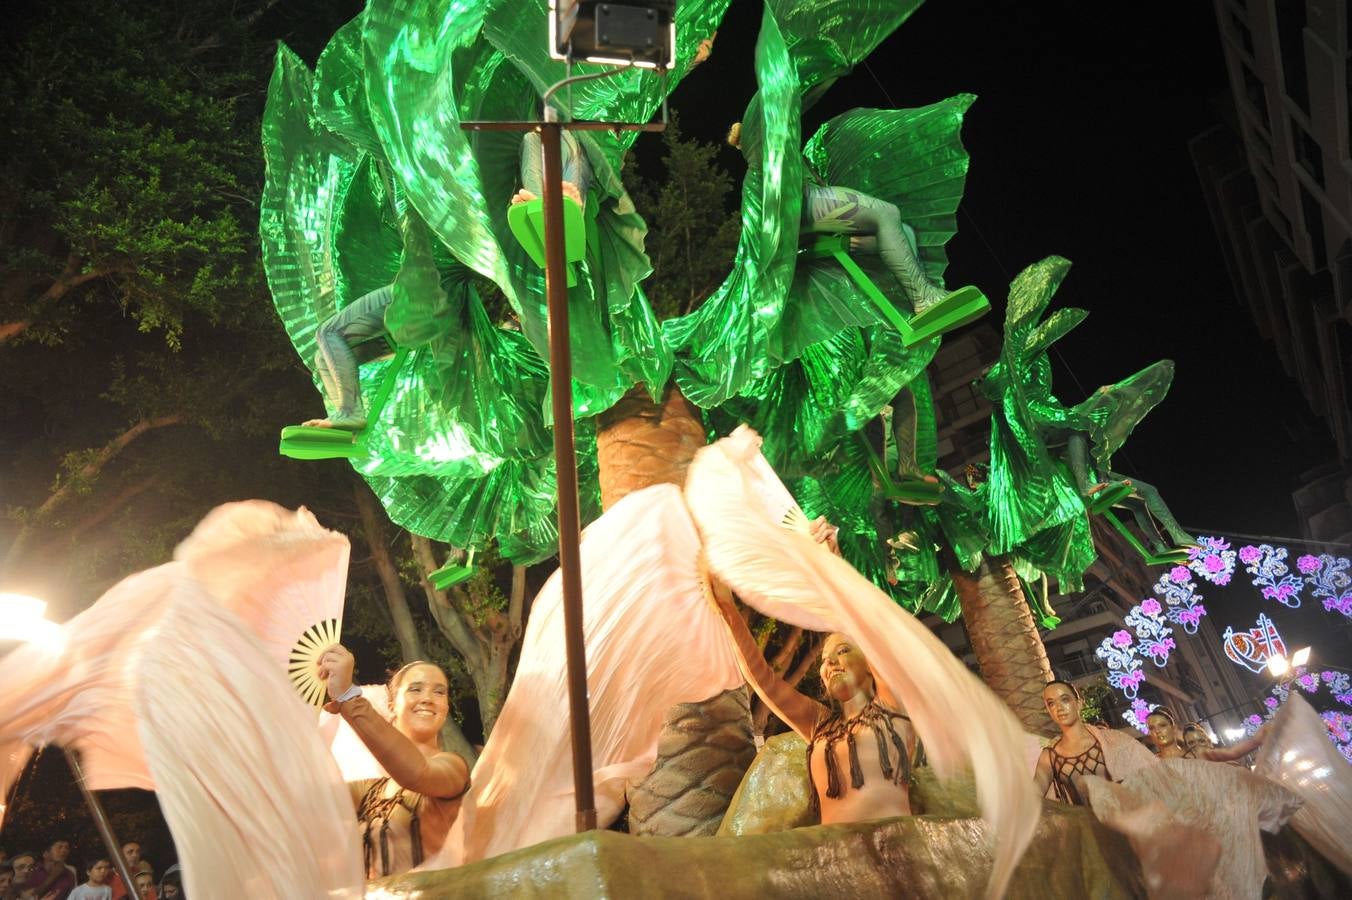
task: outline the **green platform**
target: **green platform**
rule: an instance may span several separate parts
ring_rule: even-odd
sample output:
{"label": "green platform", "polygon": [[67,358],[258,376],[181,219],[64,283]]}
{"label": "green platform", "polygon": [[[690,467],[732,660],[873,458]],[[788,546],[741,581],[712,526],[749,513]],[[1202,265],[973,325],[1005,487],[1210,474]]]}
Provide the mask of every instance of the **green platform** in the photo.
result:
{"label": "green platform", "polygon": [[892,303],[849,255],[849,235],[817,235],[811,244],[800,250],[800,254],[811,260],[829,258],[835,259],[864,293],[873,301],[882,315],[902,336],[904,345],[910,347],[974,321],[990,310],[990,304],[984,294],[974,286],[967,286],[951,292],[940,302],[920,313],[909,317],[903,316]]}
{"label": "green platform", "polygon": [[[543,199],[536,199],[512,205],[508,211],[508,224],[513,234],[533,261],[543,269],[546,265]],[[571,287],[576,284],[575,264],[584,260],[586,252],[586,228],[582,209],[576,201],[565,195],[563,202],[565,256],[567,263],[567,284]]]}
{"label": "green platform", "polygon": [[297,425],[284,427],[280,432],[279,453],[284,456],[300,460],[345,459],[365,457],[368,431],[379,418],[392,392],[409,354],[408,349],[399,349],[390,362],[368,407],[366,428],[355,432],[337,428],[326,428]]}

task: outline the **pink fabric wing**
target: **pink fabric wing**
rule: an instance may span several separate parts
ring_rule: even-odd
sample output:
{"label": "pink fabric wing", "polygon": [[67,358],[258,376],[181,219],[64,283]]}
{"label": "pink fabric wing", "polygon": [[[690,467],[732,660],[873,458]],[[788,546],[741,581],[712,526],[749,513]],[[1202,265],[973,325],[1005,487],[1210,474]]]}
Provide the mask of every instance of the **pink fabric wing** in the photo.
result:
{"label": "pink fabric wing", "polygon": [[158,799],[182,862],[187,895],[285,900],[295,897],[361,898],[364,888],[362,857],[349,791],[314,727],[312,710],[303,703],[285,675],[241,621],[217,604],[196,581],[185,577],[176,585],[172,602],[154,627],[146,630],[127,664],[139,717],[139,730]]}
{"label": "pink fabric wing", "polygon": [[[1207,886],[1198,896],[1259,900],[1267,870],[1259,830],[1275,831],[1299,808],[1300,800],[1292,792],[1239,766],[1201,760],[1164,759],[1128,775],[1119,786],[1094,777],[1086,779],[1091,807],[1103,822],[1127,835],[1140,856],[1152,897],[1167,896],[1181,883],[1199,881]],[[1211,840],[1219,844],[1220,854],[1208,884],[1198,863],[1201,851]],[[1196,842],[1200,852],[1196,858],[1178,852],[1178,844],[1199,833],[1206,837]],[[1151,808],[1151,814],[1125,815],[1145,805]]]}
{"label": "pink fabric wing", "polygon": [[24,644],[0,661],[0,682],[7,700],[0,710],[0,745],[8,748],[1,760],[0,785],[8,790],[30,756],[28,748],[56,744],[78,749],[91,788],[98,790],[126,787],[154,789],[144,760],[123,663],[136,639],[159,618],[181,573],[178,566],[170,564],[130,576],[112,587],[95,604],[60,627],[57,642]]}
{"label": "pink fabric wing", "polygon": [[[604,827],[622,810],[627,783],[648,773],[655,759],[658,734],[667,712],[674,704],[705,699],[742,683],[720,616],[705,595],[699,571],[699,539],[677,486],[658,484],[625,497],[585,530],[581,545],[585,630],[596,802],[599,822]],[[471,788],[441,855],[427,864],[428,869],[475,861],[574,832],[574,801],[560,575],[556,571],[534,602],[510,692],[473,775]]]}
{"label": "pink fabric wing", "polygon": [[690,469],[686,486],[687,501],[701,531],[710,568],[730,585],[745,602],[768,616],[815,630],[846,632],[863,650],[871,666],[912,719],[931,763],[942,777],[970,768],[976,775],[979,802],[994,839],[995,859],[987,891],[1000,895],[1036,828],[1041,806],[1024,763],[1023,731],[1011,712],[934,635],[842,560],[801,534],[778,526],[793,500],[760,454],[758,436],[744,425],[731,436],[699,452]]}
{"label": "pink fabric wing", "polygon": [[196,579],[222,604],[237,615],[249,626],[284,672],[293,647],[307,629],[325,620],[342,620],[350,549],[349,541],[343,534],[323,528],[306,508],[293,511],[267,501],[251,500],[225,504],[212,510],[175,551],[175,559],[187,565]]}
{"label": "pink fabric wing", "polygon": [[1273,719],[1269,733],[1258,753],[1255,771],[1298,795],[1305,803],[1291,820],[1292,826],[1314,847],[1346,874],[1352,874],[1352,768],[1333,747],[1322,719],[1300,695],[1293,691]]}

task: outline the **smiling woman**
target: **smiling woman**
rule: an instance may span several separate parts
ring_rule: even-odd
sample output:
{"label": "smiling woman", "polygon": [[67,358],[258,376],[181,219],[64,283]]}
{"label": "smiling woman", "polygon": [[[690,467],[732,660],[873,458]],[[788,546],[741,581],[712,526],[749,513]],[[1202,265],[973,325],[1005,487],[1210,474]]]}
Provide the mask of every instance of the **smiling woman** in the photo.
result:
{"label": "smiling woman", "polygon": [[387,686],[389,720],[374,708],[352,681],[354,661],[348,649],[336,644],[325,651],[318,664],[331,700],[325,709],[341,714],[387,773],[385,777],[350,783],[362,833],[367,878],[403,873],[422,862],[428,854],[437,854],[459,812],[461,799],[469,786],[469,768],[462,756],[441,750],[438,736],[449,712],[448,679],[437,665],[420,661],[410,662],[392,676]]}

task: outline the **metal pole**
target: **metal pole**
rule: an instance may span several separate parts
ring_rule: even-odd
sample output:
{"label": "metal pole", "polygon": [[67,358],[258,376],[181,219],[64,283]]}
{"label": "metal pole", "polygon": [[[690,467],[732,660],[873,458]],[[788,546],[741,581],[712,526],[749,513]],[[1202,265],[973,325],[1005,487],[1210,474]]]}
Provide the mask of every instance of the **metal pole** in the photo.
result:
{"label": "metal pole", "polygon": [[549,332],[551,394],[556,472],[560,570],[562,580],[565,639],[576,806],[575,819],[578,833],[596,828],[589,709],[583,623],[579,544],[580,521],[572,407],[570,339],[563,222],[561,127],[552,108],[545,106],[545,122],[540,126],[543,157],[543,207],[545,230],[546,284]]}
{"label": "metal pole", "polygon": [[128,868],[117,839],[100,801],[88,786],[78,756],[67,747],[63,747],[63,752],[110,856],[110,860],[126,886],[128,898],[136,898],[137,894],[134,877]]}

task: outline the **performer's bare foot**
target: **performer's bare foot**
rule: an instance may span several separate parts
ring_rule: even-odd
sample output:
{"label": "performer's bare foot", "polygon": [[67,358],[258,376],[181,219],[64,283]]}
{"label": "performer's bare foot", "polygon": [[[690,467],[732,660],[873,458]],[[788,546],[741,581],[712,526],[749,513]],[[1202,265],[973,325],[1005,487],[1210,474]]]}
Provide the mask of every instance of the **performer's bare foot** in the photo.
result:
{"label": "performer's bare foot", "polygon": [[314,419],[303,422],[303,427],[328,428],[349,431],[359,431],[365,428],[367,424],[366,416],[356,415],[350,416],[335,416],[330,418]]}
{"label": "performer's bare foot", "polygon": [[[562,190],[564,195],[572,199],[581,207],[584,203],[578,188],[574,183],[567,181],[562,181]],[[511,199],[513,205],[537,199],[537,195],[523,187],[515,193]]]}
{"label": "performer's bare foot", "polygon": [[708,37],[700,41],[697,47],[696,53],[692,60],[691,67],[697,66],[708,60],[711,55],[714,42],[717,33],[716,31]]}

